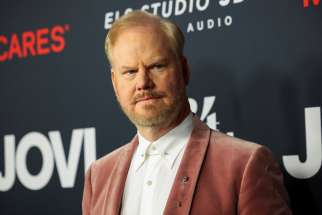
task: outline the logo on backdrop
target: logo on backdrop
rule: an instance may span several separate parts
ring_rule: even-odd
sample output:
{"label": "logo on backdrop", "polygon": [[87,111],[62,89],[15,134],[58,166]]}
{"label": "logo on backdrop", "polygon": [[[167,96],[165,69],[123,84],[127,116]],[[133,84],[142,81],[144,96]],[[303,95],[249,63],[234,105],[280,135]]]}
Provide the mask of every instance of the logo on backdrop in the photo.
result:
{"label": "logo on backdrop", "polygon": [[[214,105],[216,97],[214,96],[208,96],[203,98],[203,102],[202,106],[200,105],[199,107],[202,107],[201,114],[199,118],[203,121],[205,121],[209,127],[215,130],[219,130],[217,126],[218,125],[221,123],[217,120],[217,115],[215,112],[211,112],[212,109]],[[197,113],[198,112],[198,104],[196,100],[192,98],[189,98],[189,100],[190,108],[193,113]],[[227,132],[228,135],[233,136],[234,136],[234,132]]]}
{"label": "logo on backdrop", "polygon": [[312,5],[317,7],[319,5],[320,1],[321,0],[303,0],[303,4],[304,8],[308,8],[312,3]]}
{"label": "logo on backdrop", "polygon": [[305,179],[313,177],[320,170],[322,163],[322,154],[321,131],[321,107],[310,107],[305,109],[305,123],[306,145],[306,160],[303,162],[300,160],[299,155],[291,155],[283,156],[283,161],[285,168],[289,174],[296,178]]}
{"label": "logo on backdrop", "polygon": [[42,28],[32,31],[25,31],[20,34],[14,33],[7,37],[4,35],[0,35],[0,62],[12,60],[15,58],[23,58],[39,56],[43,55],[47,55],[51,53],[59,53],[64,50],[66,45],[65,34],[70,30],[70,26],[67,24],[65,25],[56,25],[50,28]]}
{"label": "logo on backdrop", "polygon": [[[48,137],[41,133],[37,132],[30,132],[24,135],[16,146],[16,140],[15,135],[4,135],[4,171],[0,171],[0,191],[7,191],[11,189],[15,183],[16,177],[25,188],[32,190],[39,190],[45,187],[49,182],[53,174],[55,164],[57,170],[60,182],[62,188],[70,188],[74,187],[76,175],[80,158],[82,145],[83,145],[84,157],[84,171],[86,171],[92,161],[96,160],[96,141],[95,128],[85,128],[83,129],[73,129],[70,142],[69,152],[67,158],[65,154],[61,134],[59,131],[51,131],[48,133]],[[30,149],[34,147],[40,151],[42,160],[42,165],[40,171],[36,174],[31,174],[27,165],[27,157]]]}
{"label": "logo on backdrop", "polygon": [[[198,12],[203,12],[207,10],[210,10],[216,7],[224,8],[235,5],[240,4],[244,2],[244,0],[219,0],[215,1],[205,0],[170,0],[168,1],[163,1],[145,4],[137,8],[129,8],[106,12],[105,15],[104,27],[106,30],[110,29],[114,21],[118,19],[121,16],[135,9],[139,9],[145,11],[158,15],[164,18],[169,18],[175,16],[190,15],[190,14]],[[233,17],[227,14],[220,16],[211,16],[207,17],[200,15],[199,20],[192,21],[188,16],[186,25],[185,29],[187,33],[200,32],[200,31],[209,30],[220,29],[232,26],[233,22]]]}

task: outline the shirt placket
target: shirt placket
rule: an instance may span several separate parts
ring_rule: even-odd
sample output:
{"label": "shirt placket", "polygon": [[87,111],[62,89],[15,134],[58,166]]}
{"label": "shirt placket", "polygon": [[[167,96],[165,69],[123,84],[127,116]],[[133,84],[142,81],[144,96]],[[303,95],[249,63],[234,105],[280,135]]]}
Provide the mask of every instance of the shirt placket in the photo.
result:
{"label": "shirt placket", "polygon": [[148,157],[146,161],[147,161],[147,166],[146,173],[144,177],[144,183],[142,193],[141,210],[140,210],[142,215],[148,215],[155,214],[156,205],[152,204],[156,201],[154,201],[155,195],[154,197],[156,186],[156,179],[158,167],[160,160],[159,155],[152,154],[154,155],[147,155]]}

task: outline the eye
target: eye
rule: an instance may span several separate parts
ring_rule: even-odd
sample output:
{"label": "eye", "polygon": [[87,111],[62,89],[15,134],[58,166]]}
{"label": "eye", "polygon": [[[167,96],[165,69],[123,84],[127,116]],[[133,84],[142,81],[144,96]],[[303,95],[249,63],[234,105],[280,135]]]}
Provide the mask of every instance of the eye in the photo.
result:
{"label": "eye", "polygon": [[133,69],[134,70],[127,70],[123,72],[122,71],[122,75],[127,76],[133,76],[137,71]]}
{"label": "eye", "polygon": [[158,64],[153,64],[150,69],[153,71],[158,71],[156,72],[161,71],[165,68],[165,64],[157,63]]}

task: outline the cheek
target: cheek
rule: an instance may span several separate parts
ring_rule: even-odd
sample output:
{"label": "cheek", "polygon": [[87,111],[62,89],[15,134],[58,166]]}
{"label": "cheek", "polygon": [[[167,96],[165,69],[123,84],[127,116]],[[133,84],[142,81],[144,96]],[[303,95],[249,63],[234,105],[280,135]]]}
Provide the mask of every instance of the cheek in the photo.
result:
{"label": "cheek", "polygon": [[181,92],[183,87],[183,82],[182,78],[181,78],[178,76],[172,76],[174,77],[170,77],[166,80],[165,85],[166,85],[167,91],[173,95],[175,95]]}
{"label": "cheek", "polygon": [[167,103],[172,103],[178,95],[179,94],[180,94],[182,90],[181,89],[181,85],[179,81],[179,80],[170,80],[164,85],[164,89],[163,90],[166,94],[167,95],[165,101]]}
{"label": "cheek", "polygon": [[118,85],[116,89],[116,95],[118,99],[122,106],[129,106],[127,105],[131,104],[132,97],[132,93],[131,92],[127,87],[120,85]]}
{"label": "cheek", "polygon": [[119,98],[124,105],[128,105],[131,104],[132,97],[131,93],[127,91],[124,89],[122,90],[121,90],[119,94]]}

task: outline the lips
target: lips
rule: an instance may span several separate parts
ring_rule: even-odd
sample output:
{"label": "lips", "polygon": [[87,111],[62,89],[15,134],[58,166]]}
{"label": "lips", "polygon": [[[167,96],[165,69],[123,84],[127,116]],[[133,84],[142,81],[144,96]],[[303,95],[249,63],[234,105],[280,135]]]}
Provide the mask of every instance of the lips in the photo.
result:
{"label": "lips", "polygon": [[161,92],[151,91],[145,91],[147,92],[143,92],[138,94],[134,96],[133,101],[132,103],[135,104],[141,102],[152,100],[156,100],[161,98],[165,96],[165,93]]}
{"label": "lips", "polygon": [[136,100],[136,104],[137,103],[145,101],[153,100],[161,98],[162,97],[153,97],[149,96],[147,97],[143,97]]}

